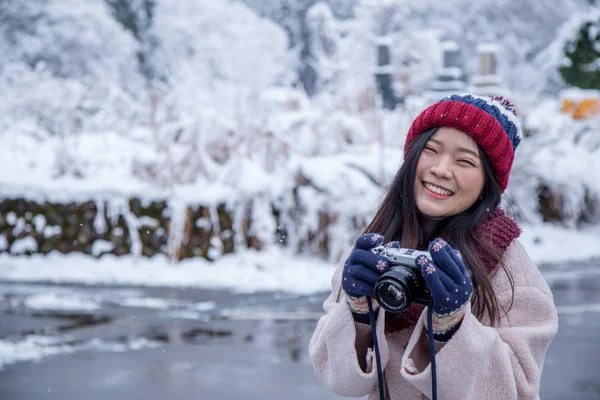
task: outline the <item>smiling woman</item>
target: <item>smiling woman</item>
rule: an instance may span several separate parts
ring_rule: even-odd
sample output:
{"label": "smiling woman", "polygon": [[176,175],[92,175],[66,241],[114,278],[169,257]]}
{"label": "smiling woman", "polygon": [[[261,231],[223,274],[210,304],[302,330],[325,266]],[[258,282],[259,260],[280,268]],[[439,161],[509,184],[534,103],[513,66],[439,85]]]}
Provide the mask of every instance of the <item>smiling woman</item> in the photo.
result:
{"label": "smiling woman", "polygon": [[[442,399],[537,399],[546,350],[557,332],[558,320],[550,288],[518,240],[521,228],[499,208],[501,195],[507,187],[516,147],[520,144],[521,130],[513,105],[505,99],[454,95],[428,107],[413,122],[406,138],[404,161],[391,184],[376,214],[332,278],[332,293],[324,304],[325,315],[319,320],[310,344],[310,353],[316,374],[333,392],[354,397],[369,395],[369,399],[405,399],[437,398],[437,389]],[[371,299],[384,284],[390,300],[410,305],[398,313],[378,291],[381,305]],[[441,379],[437,381],[436,364],[440,366]],[[404,263],[391,263],[403,256]],[[417,254],[412,259],[406,254]]]}

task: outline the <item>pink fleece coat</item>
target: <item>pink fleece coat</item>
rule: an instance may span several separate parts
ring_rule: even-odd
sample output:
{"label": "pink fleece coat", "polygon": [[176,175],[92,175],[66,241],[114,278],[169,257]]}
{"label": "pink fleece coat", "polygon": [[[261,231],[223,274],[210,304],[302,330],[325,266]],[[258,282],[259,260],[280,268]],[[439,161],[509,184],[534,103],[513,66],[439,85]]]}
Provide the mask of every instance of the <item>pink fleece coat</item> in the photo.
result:
{"label": "pink fleece coat", "polygon": [[[515,240],[504,253],[503,261],[514,279],[514,302],[509,312],[502,316],[497,326],[491,327],[488,319],[478,320],[468,308],[460,328],[447,343],[436,343],[436,355],[438,398],[442,400],[498,399],[539,399],[540,380],[546,352],[558,328],[558,318],[551,291],[541,274],[519,242]],[[318,378],[332,391],[343,396],[358,397],[369,395],[369,399],[379,399],[375,356],[370,327],[354,321],[341,289],[342,263],[336,270],[332,279],[332,292],[323,305],[325,313],[319,320],[309,346],[309,354]],[[424,326],[425,310],[414,327],[391,333],[386,331],[384,310],[380,310],[376,325],[383,370],[385,398],[391,400],[405,400],[430,398],[432,392],[428,342]],[[509,304],[511,299],[510,281],[502,268],[496,268],[490,277],[500,304]]]}

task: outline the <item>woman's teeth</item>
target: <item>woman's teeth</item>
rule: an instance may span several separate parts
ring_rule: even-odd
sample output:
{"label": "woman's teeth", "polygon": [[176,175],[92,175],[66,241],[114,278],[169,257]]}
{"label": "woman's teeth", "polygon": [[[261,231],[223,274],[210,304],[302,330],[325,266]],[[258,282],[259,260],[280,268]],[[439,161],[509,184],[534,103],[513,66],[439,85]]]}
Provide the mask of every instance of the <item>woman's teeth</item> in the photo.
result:
{"label": "woman's teeth", "polygon": [[446,196],[450,196],[454,193],[450,191],[436,186],[429,183],[424,183],[424,186],[431,191],[438,194]]}

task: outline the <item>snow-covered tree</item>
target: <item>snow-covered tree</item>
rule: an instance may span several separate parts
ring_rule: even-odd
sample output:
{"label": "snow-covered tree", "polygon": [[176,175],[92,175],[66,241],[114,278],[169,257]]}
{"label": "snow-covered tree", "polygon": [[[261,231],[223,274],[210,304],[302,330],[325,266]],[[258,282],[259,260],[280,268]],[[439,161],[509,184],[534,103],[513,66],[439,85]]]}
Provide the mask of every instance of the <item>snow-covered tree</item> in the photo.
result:
{"label": "snow-covered tree", "polygon": [[313,92],[318,92],[323,86],[328,84],[334,78],[340,67],[338,61],[340,33],[337,27],[336,21],[330,8],[326,3],[317,3],[308,10],[306,17],[308,33],[308,45],[309,53],[307,57],[305,73],[308,74],[310,69],[312,77]]}
{"label": "snow-covered tree", "polygon": [[312,49],[315,34],[311,34],[311,28],[308,13],[313,6],[319,3],[325,4],[336,18],[345,19],[353,16],[354,7],[360,0],[243,0],[239,0],[261,15],[272,20],[284,28],[288,35],[289,45],[297,55],[298,59],[297,70],[297,79],[307,93],[311,96],[317,92],[319,84],[319,77],[314,68],[315,51],[319,49]]}
{"label": "snow-covered tree", "polygon": [[581,23],[580,28],[576,36],[566,41],[564,50],[566,58],[565,62],[567,65],[562,66],[559,70],[562,77],[569,85],[585,89],[596,89],[600,90],[600,12],[593,12],[586,15],[585,19]]}
{"label": "snow-covered tree", "polygon": [[153,21],[154,11],[156,4],[156,0],[105,0],[111,10],[111,13],[118,22],[135,37],[140,44],[140,48],[137,53],[137,58],[141,72],[148,80],[161,79],[156,74],[149,60],[156,44],[156,38],[149,33]]}
{"label": "snow-covered tree", "polygon": [[257,140],[259,135],[267,135],[266,126],[256,127],[266,116],[260,94],[274,86],[288,87],[294,80],[294,59],[284,30],[273,22],[261,17],[241,3],[228,0],[221,0],[209,3],[187,0],[174,3],[164,0],[156,3],[152,25],[147,34],[158,39],[148,62],[162,79],[153,82],[151,134],[157,150],[157,158],[136,164],[136,171],[152,170],[154,174],[139,174],[159,182],[176,184],[214,177],[217,168],[247,148],[249,142]]}
{"label": "snow-covered tree", "polygon": [[38,135],[70,133],[82,130],[129,129],[134,121],[141,119],[138,101],[143,95],[140,91],[143,82],[134,62],[138,45],[130,34],[125,31],[110,15],[106,4],[102,2],[86,3],[84,7],[79,3],[57,0],[37,0],[30,2],[2,2],[0,8],[0,51],[0,84],[5,99],[0,106],[0,124],[6,132],[9,127],[32,132]]}

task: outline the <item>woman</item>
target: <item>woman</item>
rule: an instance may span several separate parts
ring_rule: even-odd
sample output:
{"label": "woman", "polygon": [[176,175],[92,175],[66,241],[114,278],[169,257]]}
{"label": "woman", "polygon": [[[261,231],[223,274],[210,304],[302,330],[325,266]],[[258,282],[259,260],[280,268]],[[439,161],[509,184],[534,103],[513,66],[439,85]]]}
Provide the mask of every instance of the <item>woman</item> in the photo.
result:
{"label": "woman", "polygon": [[[513,105],[504,99],[454,95],[428,107],[414,121],[406,138],[405,159],[374,218],[345,261],[336,271],[332,280],[332,293],[324,302],[325,315],[320,319],[311,340],[309,352],[316,373],[321,381],[333,391],[343,396],[379,398],[376,364],[366,296],[373,297],[373,284],[389,267],[387,260],[370,250],[388,240],[387,246],[429,250],[431,257],[418,257],[415,264],[421,271],[432,298],[432,326],[437,374],[437,392],[440,399],[539,399],[539,385],[546,352],[558,328],[558,318],[550,289],[518,240],[521,228],[499,208],[501,196],[507,186],[515,150],[520,141],[521,131]],[[398,314],[388,313],[374,303],[385,398],[409,400],[432,396],[432,384],[426,308],[413,303],[408,310]]]}

